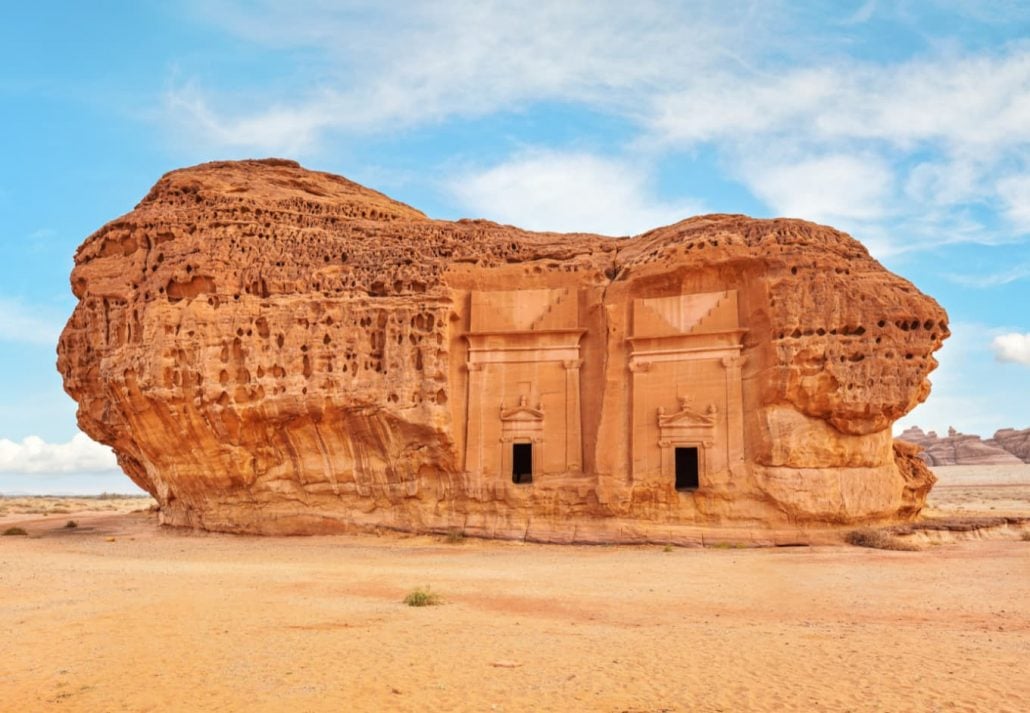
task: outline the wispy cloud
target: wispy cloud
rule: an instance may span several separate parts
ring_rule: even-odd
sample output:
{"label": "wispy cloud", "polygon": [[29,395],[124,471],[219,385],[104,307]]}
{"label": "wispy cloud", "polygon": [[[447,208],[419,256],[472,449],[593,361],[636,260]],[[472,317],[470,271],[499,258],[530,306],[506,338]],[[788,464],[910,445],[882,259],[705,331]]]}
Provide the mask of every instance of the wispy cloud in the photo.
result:
{"label": "wispy cloud", "polygon": [[565,232],[595,232],[604,234],[629,235],[678,221],[703,211],[698,204],[689,202],[665,202],[654,199],[647,172],[631,164],[586,153],[565,153],[549,151],[534,151],[521,154],[508,161],[482,170],[465,173],[452,182],[449,188],[463,206],[474,214],[532,229]]}
{"label": "wispy cloud", "polygon": [[983,289],[1002,286],[1025,279],[1030,278],[1030,264],[1015,266],[1009,269],[983,275],[968,275],[948,273],[943,276],[951,282],[967,287]]}
{"label": "wispy cloud", "polygon": [[55,345],[62,329],[61,321],[37,308],[31,308],[20,301],[0,297],[0,342],[13,342],[40,345]]}
{"label": "wispy cloud", "polygon": [[1013,332],[995,337],[992,342],[992,348],[998,361],[1014,363],[1030,366],[1030,333],[1023,333]]}
{"label": "wispy cloud", "polygon": [[[1002,201],[1004,214],[1016,229],[1025,233],[1030,233],[1030,169],[1028,172],[1020,175],[1007,176],[999,180],[997,184],[998,194]],[[1030,97],[1026,101],[1030,106]]]}
{"label": "wispy cloud", "polygon": [[651,127],[669,141],[687,143],[755,134],[788,134],[811,141],[864,140],[886,141],[903,150],[922,142],[940,142],[949,146],[996,150],[1003,146],[1026,143],[1030,137],[1030,46],[1015,46],[992,56],[979,54],[922,58],[891,64],[843,61],[816,67],[799,67],[774,75],[723,71],[718,76],[693,79],[683,87],[656,95]]}
{"label": "wispy cloud", "polygon": [[309,100],[297,106],[272,105],[254,112],[220,113],[212,106],[210,98],[193,84],[188,84],[168,90],[165,95],[165,111],[177,127],[188,132],[189,140],[199,140],[206,145],[235,149],[257,150],[263,153],[289,156],[306,154],[317,148],[323,131],[342,121],[333,119],[334,101],[331,95],[321,101]]}
{"label": "wispy cloud", "polygon": [[747,35],[740,23],[758,28],[762,17],[772,21],[776,13],[761,9],[762,3],[746,3],[732,19],[712,0],[694,3],[689,10],[653,0],[628,4],[615,1],[512,4],[463,0],[433,3],[329,3],[299,0],[288,7],[279,3],[206,2],[198,5],[198,13],[236,35],[278,50],[316,50],[322,57],[317,75],[304,78],[303,91],[256,98],[243,91],[202,90],[195,81],[172,87],[166,94],[167,116],[191,137],[234,148],[250,146],[270,152],[310,151],[326,131],[379,132],[460,116],[476,116],[547,100],[578,102],[627,113],[659,85],[676,76],[698,72],[725,58]]}
{"label": "wispy cloud", "polygon": [[78,433],[67,443],[48,443],[36,436],[28,436],[19,443],[6,439],[0,439],[0,473],[44,474],[109,472],[118,470],[117,462],[111,449],[94,442],[84,434]]}
{"label": "wispy cloud", "polygon": [[[891,60],[854,59],[839,49],[860,24],[888,21],[913,23],[912,12],[869,0],[815,10],[775,1],[738,3],[731,12],[714,0],[682,4],[650,0],[511,4],[464,1],[406,4],[300,0],[287,6],[268,0],[251,3],[222,0],[195,4],[196,13],[232,34],[280,53],[303,52],[307,71],[296,89],[260,94],[246,88],[206,86],[190,79],[167,91],[165,117],[186,141],[240,151],[306,156],[317,154],[330,134],[357,137],[468,117],[520,110],[539,102],[561,102],[620,117],[638,128],[635,140],[610,152],[640,164],[676,153],[688,157],[700,148],[711,149],[725,178],[738,181],[773,212],[798,215],[835,223],[875,243],[880,254],[924,248],[946,242],[1005,242],[1030,231],[1027,176],[1030,172],[1030,43],[1013,43],[986,51],[958,49],[947,43]],[[946,10],[961,23],[1000,23],[1006,15],[984,12],[971,1]],[[1008,222],[1001,226],[975,217],[980,207]],[[1028,15],[1013,3],[1007,17]]]}
{"label": "wispy cloud", "polygon": [[877,5],[877,0],[867,0],[863,4],[859,6],[851,16],[842,21],[842,24],[849,25],[861,24],[869,21],[875,12]]}
{"label": "wispy cloud", "polygon": [[830,154],[810,157],[804,156],[794,160],[771,161],[765,160],[745,161],[742,174],[757,196],[781,215],[807,218],[815,221],[833,223],[843,220],[867,221],[883,218],[894,179],[887,163],[875,155]]}
{"label": "wispy cloud", "polygon": [[[772,76],[736,71],[700,78],[687,85],[656,96],[644,124],[663,146],[691,148],[706,144],[720,147],[746,186],[774,210],[826,219],[845,229],[884,237],[881,254],[962,242],[997,243],[1016,240],[1030,231],[1030,182],[1024,177],[1030,175],[1030,45],[1014,45],[992,54],[937,55],[888,64],[840,60],[816,67],[798,66]],[[971,219],[980,209],[1006,218],[1000,222]],[[996,181],[998,173],[1011,171],[1014,165],[1021,168],[1009,178]],[[893,225],[894,235],[882,229]]]}

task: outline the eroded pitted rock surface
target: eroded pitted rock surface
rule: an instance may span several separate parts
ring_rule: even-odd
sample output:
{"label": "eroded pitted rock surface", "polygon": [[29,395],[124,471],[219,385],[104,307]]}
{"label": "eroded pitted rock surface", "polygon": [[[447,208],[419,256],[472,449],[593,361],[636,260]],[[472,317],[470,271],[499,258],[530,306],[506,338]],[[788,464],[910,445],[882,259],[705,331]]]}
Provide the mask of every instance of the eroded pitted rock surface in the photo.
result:
{"label": "eroded pitted rock surface", "polygon": [[918,512],[933,479],[912,449],[892,444],[890,424],[927,397],[934,352],[948,334],[944,310],[906,281],[884,270],[857,241],[838,231],[798,220],[756,220],[734,215],[700,216],[632,238],[533,233],[485,221],[442,222],[340,177],[305,170],[291,161],[269,160],[207,164],[166,174],[134,210],[90,235],[77,253],[71,284],[79,303],[60,340],[58,364],[86,434],[113,447],[126,474],[160,501],[163,522],[218,530],[275,533],[329,532],[373,525],[419,531],[461,528],[470,534],[562,541],[693,540],[712,528],[754,539],[800,527],[911,517]]}

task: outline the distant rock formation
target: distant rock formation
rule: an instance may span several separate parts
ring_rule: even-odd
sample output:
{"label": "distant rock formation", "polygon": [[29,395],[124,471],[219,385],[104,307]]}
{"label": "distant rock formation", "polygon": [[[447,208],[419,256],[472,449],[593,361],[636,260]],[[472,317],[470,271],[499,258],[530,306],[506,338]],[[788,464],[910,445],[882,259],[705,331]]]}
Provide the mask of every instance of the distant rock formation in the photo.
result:
{"label": "distant rock formation", "polygon": [[931,466],[964,465],[993,465],[1016,464],[1024,462],[1030,463],[1030,429],[1019,431],[1012,429],[1003,429],[998,431],[993,438],[985,441],[976,435],[961,434],[953,428],[949,428],[948,435],[942,439],[933,431],[926,433],[916,425],[907,429],[899,435],[898,439],[918,445],[924,449],[919,456]]}
{"label": "distant rock formation", "polygon": [[341,177],[305,170],[289,160],[210,163],[164,175],[135,209],[91,234],[77,252],[70,284],[79,302],[60,339],[57,364],[86,434],[113,447],[125,472],[159,501],[163,523],[237,532],[317,533],[376,527],[556,541],[693,541],[707,528],[798,533],[806,527],[912,518],[935,480],[910,445],[892,442],[891,425],[928,396],[935,352],[949,333],[944,310],[907,281],[886,271],[856,240],[836,230],[796,219],[756,220],[738,215],[702,215],[631,238],[529,232],[482,220],[441,221]]}
{"label": "distant rock formation", "polygon": [[1019,430],[1009,428],[997,430],[992,438],[984,443],[998,446],[1018,457],[1024,462],[1030,463],[1030,428]]}

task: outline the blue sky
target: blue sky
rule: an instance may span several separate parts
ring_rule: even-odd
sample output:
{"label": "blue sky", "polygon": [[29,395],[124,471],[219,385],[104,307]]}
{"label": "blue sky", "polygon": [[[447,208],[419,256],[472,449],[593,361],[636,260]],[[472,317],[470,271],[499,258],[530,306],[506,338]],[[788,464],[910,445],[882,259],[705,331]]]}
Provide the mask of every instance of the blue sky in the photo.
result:
{"label": "blue sky", "polygon": [[75,304],[67,283],[75,247],[101,224],[132,209],[164,171],[214,159],[282,156],[362,182],[439,218],[484,217],[529,228],[631,234],[701,212],[742,212],[761,217],[787,215],[833,224],[863,241],[884,264],[939,300],[949,312],[954,336],[940,353],[931,399],[898,424],[990,434],[999,427],[1030,425],[1030,3],[998,1],[682,2],[332,2],[328,0],[5,3],[0,27],[0,492],[132,490],[106,451],[78,437],[73,407],[54,368],[56,337]]}

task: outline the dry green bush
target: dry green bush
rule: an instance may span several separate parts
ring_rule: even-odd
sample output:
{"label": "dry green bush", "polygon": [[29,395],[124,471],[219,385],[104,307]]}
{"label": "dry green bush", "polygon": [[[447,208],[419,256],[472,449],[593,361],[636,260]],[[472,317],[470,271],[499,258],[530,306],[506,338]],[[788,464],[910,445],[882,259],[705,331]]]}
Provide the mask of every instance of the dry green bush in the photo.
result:
{"label": "dry green bush", "polygon": [[3,531],[2,536],[27,536],[27,531],[20,527],[9,527]]}
{"label": "dry green bush", "polygon": [[442,604],[442,599],[437,593],[431,592],[429,586],[415,589],[406,596],[403,601],[406,605],[413,607],[418,607],[433,606]]}
{"label": "dry green bush", "polygon": [[846,543],[856,546],[885,550],[902,551],[919,551],[918,547],[910,543],[905,542],[883,530],[867,529],[861,529],[848,532],[845,538]]}

